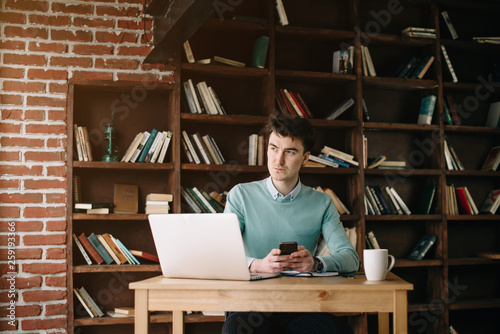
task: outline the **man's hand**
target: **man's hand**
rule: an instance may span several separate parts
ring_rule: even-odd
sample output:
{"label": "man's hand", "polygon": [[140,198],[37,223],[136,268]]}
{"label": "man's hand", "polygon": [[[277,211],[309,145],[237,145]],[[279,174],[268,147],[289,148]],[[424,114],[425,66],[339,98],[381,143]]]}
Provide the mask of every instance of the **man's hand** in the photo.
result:
{"label": "man's hand", "polygon": [[277,273],[281,271],[290,270],[300,271],[301,272],[312,271],[314,264],[314,259],[308,250],[303,246],[299,246],[297,251],[289,255],[280,255],[280,249],[272,249],[266,257],[262,259],[255,259],[250,266],[250,272],[259,273]]}

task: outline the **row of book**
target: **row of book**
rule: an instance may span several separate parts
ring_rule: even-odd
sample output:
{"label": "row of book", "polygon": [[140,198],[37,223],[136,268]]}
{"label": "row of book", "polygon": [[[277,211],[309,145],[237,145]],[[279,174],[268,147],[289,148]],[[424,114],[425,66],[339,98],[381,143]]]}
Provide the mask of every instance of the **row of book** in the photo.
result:
{"label": "row of book", "polygon": [[404,214],[409,215],[412,214],[408,207],[393,187],[385,186],[382,192],[382,187],[375,185],[374,186],[366,185],[365,188],[364,200],[365,204],[365,214],[374,215],[400,215]]}
{"label": "row of book", "polygon": [[248,165],[253,166],[263,166],[264,164],[265,150],[266,152],[265,144],[264,135],[254,134],[250,134],[248,141]]}
{"label": "row of book", "polygon": [[452,145],[450,144],[445,140],[444,141],[444,151],[446,166],[448,170],[463,170],[465,169],[454,149]]}
{"label": "row of book", "polygon": [[[87,291],[84,287],[79,288],[73,288],[73,291],[80,303],[87,313],[91,318],[99,317],[103,317],[104,313]],[[110,317],[118,318],[133,317],[135,314],[133,307],[115,307],[112,311],[110,310],[106,312]]]}
{"label": "row of book", "polygon": [[172,135],[172,131],[160,131],[154,128],[150,131],[146,131],[140,132],[136,135],[127,149],[120,162],[163,163],[169,146],[171,141]]}
{"label": "row of book", "polygon": [[184,202],[187,206],[188,211],[194,213],[220,213],[224,212],[225,203],[226,203],[227,192],[218,193],[213,191],[209,194],[203,189],[199,189],[196,187],[181,187],[181,195]]}
{"label": "row of book", "polygon": [[78,161],[93,161],[92,151],[88,135],[87,127],[83,126],[79,126],[76,124],[74,124],[74,141],[76,146]]}
{"label": "row of book", "polygon": [[321,186],[317,186],[313,188],[318,191],[322,192],[330,196],[338,212],[342,215],[347,214],[347,215],[351,214],[350,210],[347,207],[340,199],[331,188],[322,188]]}
{"label": "row of book", "polygon": [[138,257],[152,261],[158,262],[158,258],[151,254],[142,251],[130,250],[118,239],[107,233],[97,235],[92,232],[88,237],[83,233],[77,237],[76,234],[73,234],[74,241],[88,265],[105,263],[109,265],[115,263],[119,265],[124,264],[137,265],[141,264],[137,258]]}
{"label": "row of book", "polygon": [[309,108],[302,97],[299,92],[290,91],[286,89],[276,89],[275,94],[275,98],[277,109],[283,116],[290,117],[313,118],[313,116]]}
{"label": "row of book", "polygon": [[401,62],[397,69],[393,72],[393,77],[406,78],[418,79],[422,79],[427,72],[434,61],[434,56],[427,56],[423,57],[412,57]]}
{"label": "row of book", "polygon": [[184,91],[190,113],[197,114],[227,115],[227,114],[220,100],[212,87],[207,85],[206,81],[202,81],[195,84],[190,78],[184,82]]}
{"label": "row of book", "polygon": [[202,135],[198,132],[190,135],[186,131],[182,131],[182,143],[184,151],[190,163],[203,164],[225,164],[225,160],[221,152],[214,139],[211,135]]}
{"label": "row of book", "polygon": [[416,27],[411,26],[404,29],[403,29],[401,33],[403,37],[412,38],[421,38],[436,39],[436,29],[432,28],[418,27]]}
{"label": "row of book", "polygon": [[312,163],[305,164],[309,167],[323,167],[327,166],[335,168],[342,167],[346,167],[346,168],[359,166],[358,162],[354,160],[354,156],[350,154],[334,149],[328,146],[324,146],[321,150],[321,154],[317,155],[310,154],[309,159]]}
{"label": "row of book", "polygon": [[460,187],[456,187],[452,184],[453,185],[447,185],[446,187],[448,203],[448,214],[453,215],[465,214],[466,215],[476,215],[480,213],[467,187],[466,186]]}

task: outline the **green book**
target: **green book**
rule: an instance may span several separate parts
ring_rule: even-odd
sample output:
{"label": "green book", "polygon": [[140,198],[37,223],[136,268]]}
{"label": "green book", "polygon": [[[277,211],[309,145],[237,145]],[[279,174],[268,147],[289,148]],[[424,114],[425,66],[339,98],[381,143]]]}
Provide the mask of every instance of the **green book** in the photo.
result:
{"label": "green book", "polygon": [[433,113],[435,108],[436,100],[437,99],[435,95],[430,95],[426,97],[425,97],[421,100],[421,104],[419,114],[418,120],[417,124],[424,125],[430,125],[432,120]]}
{"label": "green book", "polygon": [[423,189],[422,194],[420,198],[419,205],[417,211],[420,214],[429,214],[431,210],[432,205],[436,190],[437,187],[434,185],[425,185]]}
{"label": "green book", "polygon": [[158,130],[154,129],[152,129],[151,133],[141,153],[139,157],[138,162],[144,162],[147,155],[150,149],[152,144],[155,139],[158,132]]}
{"label": "green book", "polygon": [[114,262],[113,258],[112,258],[104,247],[98,239],[96,235],[93,233],[87,237],[90,242],[101,256],[104,260],[106,264],[110,264]]}
{"label": "green book", "polygon": [[453,119],[452,119],[450,111],[447,105],[446,101],[443,100],[444,119],[445,123],[447,123],[449,125],[454,125]]}
{"label": "green book", "polygon": [[258,68],[264,68],[265,66],[268,51],[269,45],[269,40],[270,40],[269,36],[261,36],[255,41],[254,46],[252,60],[252,66]]}

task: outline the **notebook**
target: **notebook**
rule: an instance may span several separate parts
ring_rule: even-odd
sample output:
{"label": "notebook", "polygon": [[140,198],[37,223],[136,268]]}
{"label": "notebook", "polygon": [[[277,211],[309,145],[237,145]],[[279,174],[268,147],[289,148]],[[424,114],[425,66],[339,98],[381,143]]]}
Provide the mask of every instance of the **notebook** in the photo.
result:
{"label": "notebook", "polygon": [[190,278],[236,280],[256,280],[281,276],[277,274],[259,274],[250,273],[247,264],[244,247],[237,216],[233,213],[206,213],[202,214],[150,214],[148,217],[163,276],[174,278]]}

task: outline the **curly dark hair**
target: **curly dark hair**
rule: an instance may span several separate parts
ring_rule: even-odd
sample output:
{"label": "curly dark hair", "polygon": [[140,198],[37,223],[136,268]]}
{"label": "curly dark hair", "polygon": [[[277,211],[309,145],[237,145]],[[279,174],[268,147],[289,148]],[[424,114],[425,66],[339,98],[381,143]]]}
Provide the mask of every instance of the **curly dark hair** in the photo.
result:
{"label": "curly dark hair", "polygon": [[264,129],[265,133],[269,135],[273,132],[279,135],[285,137],[290,137],[293,139],[297,138],[302,140],[304,148],[304,153],[311,151],[315,143],[316,139],[316,130],[307,119],[296,117],[292,117],[294,118],[279,116],[275,115],[271,115]]}

